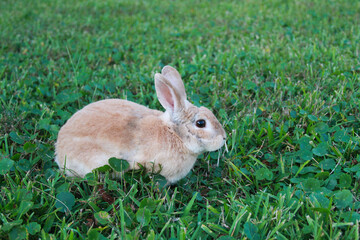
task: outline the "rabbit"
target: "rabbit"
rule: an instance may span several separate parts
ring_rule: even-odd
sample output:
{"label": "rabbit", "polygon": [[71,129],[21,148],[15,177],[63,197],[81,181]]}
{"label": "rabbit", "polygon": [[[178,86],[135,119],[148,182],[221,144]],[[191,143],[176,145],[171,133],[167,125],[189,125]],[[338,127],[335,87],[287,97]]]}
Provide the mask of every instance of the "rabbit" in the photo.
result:
{"label": "rabbit", "polygon": [[90,104],[75,113],[60,129],[55,147],[55,160],[60,167],[65,169],[65,173],[69,176],[84,176],[94,169],[107,164],[109,158],[114,157],[128,161],[131,169],[137,169],[139,164],[145,167],[147,171],[158,171],[171,184],[175,183],[190,172],[199,154],[220,149],[225,144],[226,134],[222,126],[212,112],[204,107],[196,107],[187,100],[184,84],[178,71],[170,66],[165,66],[160,73],[155,74],[155,87],[158,99],[166,111],[164,112],[154,110],[130,101],[118,99],[111,99],[101,100]]}

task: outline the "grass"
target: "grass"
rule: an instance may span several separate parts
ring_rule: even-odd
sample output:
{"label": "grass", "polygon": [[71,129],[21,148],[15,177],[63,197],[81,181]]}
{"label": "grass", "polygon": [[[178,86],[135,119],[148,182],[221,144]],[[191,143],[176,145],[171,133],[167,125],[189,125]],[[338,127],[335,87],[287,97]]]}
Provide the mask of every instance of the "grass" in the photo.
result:
{"label": "grass", "polygon": [[[120,1],[18,0],[15,5],[7,1],[0,1],[0,159],[0,238],[19,239],[84,239],[126,239],[359,239],[360,203],[360,116],[360,3],[352,1],[291,1],[281,0],[259,1]],[[58,130],[73,113],[87,104],[105,98],[125,98],[153,108],[162,109],[156,98],[152,76],[167,64],[175,66],[183,76],[188,96],[193,103],[211,108],[225,127],[228,134],[227,144],[229,152],[221,153],[218,166],[218,152],[202,154],[191,173],[175,185],[163,188],[161,177],[140,171],[128,172],[120,181],[114,181],[107,176],[100,180],[90,173],[84,180],[65,177],[53,161],[54,147]]]}

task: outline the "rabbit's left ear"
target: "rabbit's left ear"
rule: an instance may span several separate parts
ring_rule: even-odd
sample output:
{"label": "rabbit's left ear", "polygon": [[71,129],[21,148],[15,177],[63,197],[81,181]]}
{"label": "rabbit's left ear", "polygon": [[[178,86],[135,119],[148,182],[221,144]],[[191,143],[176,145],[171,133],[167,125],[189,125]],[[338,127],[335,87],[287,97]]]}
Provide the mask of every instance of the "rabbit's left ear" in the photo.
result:
{"label": "rabbit's left ear", "polygon": [[175,113],[179,113],[184,110],[185,106],[186,96],[185,90],[181,78],[172,72],[170,75],[168,71],[165,78],[164,74],[155,73],[155,86],[158,98],[162,106],[172,115]]}

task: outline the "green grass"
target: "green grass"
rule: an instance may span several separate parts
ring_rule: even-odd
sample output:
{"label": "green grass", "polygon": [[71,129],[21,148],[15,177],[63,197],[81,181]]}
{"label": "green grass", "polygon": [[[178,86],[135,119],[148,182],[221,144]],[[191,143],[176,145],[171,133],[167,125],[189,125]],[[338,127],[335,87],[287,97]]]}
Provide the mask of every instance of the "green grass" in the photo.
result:
{"label": "green grass", "polygon": [[[84,1],[54,0],[19,0],[15,3],[5,0],[0,3],[0,238],[19,239],[80,239],[84,238],[135,239],[359,239],[360,202],[360,3],[355,1],[290,1],[282,0],[260,1],[146,1],[90,0]],[[173,186],[162,188],[161,177],[139,171],[126,173],[120,181],[113,181],[107,176],[100,180],[90,174],[85,180],[65,177],[53,161],[54,147],[58,130],[73,113],[87,104],[105,98],[125,98],[150,107],[160,109],[153,85],[153,75],[167,64],[177,67],[184,79],[188,96],[193,103],[211,108],[226,128],[228,152],[222,152],[217,166],[219,153],[207,153],[201,156],[193,170],[188,176]]]}

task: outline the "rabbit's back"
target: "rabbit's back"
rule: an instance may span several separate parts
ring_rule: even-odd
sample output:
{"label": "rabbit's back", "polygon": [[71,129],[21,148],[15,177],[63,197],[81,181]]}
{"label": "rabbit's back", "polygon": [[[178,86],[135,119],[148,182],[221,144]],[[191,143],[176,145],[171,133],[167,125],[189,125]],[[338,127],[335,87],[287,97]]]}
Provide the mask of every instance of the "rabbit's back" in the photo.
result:
{"label": "rabbit's back", "polygon": [[140,121],[147,116],[158,116],[163,113],[159,111],[150,109],[144,106],[126,100],[116,99],[107,99],[90,104],[74,114],[61,129],[59,133],[59,139],[63,134],[79,137],[84,136],[92,136],[96,138],[104,138],[108,137],[113,139],[117,137],[124,137],[128,138],[129,134],[124,134],[124,131],[132,131]]}

